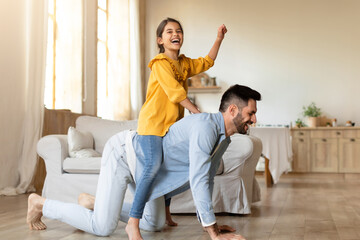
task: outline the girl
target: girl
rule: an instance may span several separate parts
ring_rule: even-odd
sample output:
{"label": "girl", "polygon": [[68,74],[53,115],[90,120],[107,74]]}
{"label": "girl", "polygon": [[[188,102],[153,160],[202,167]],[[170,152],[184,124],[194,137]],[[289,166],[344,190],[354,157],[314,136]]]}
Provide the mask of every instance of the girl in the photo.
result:
{"label": "girl", "polygon": [[[149,66],[151,70],[147,91],[146,100],[139,114],[137,133],[133,140],[137,161],[135,177],[136,181],[136,187],[133,204],[129,214],[130,218],[126,227],[126,231],[130,239],[142,239],[139,227],[139,221],[142,216],[144,208],[149,196],[153,182],[162,162],[162,139],[171,125],[184,116],[184,108],[188,109],[191,113],[201,113],[198,109],[187,97],[187,78],[205,71],[212,67],[217,56],[219,48],[227,30],[224,25],[219,26],[217,37],[214,44],[209,53],[205,58],[191,59],[179,54],[183,41],[183,30],[181,24],[176,20],[171,18],[167,18],[160,23],[157,29],[157,42],[160,52],[155,58],[150,61]],[[169,208],[169,200],[167,200],[167,220],[169,225],[177,225],[171,219]]]}

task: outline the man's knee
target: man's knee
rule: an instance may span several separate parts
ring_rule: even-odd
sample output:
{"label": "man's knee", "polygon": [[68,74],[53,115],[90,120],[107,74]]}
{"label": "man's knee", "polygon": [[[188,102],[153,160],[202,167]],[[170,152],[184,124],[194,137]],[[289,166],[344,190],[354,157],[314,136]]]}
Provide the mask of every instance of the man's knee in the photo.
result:
{"label": "man's knee", "polygon": [[116,229],[117,228],[117,224],[113,224],[101,223],[103,224],[98,224],[95,226],[94,227],[94,233],[95,235],[105,237],[111,235]]}
{"label": "man's knee", "polygon": [[143,216],[140,222],[140,228],[144,230],[151,231],[160,231],[164,228],[166,220],[165,205],[164,197],[161,197],[154,200],[147,202],[147,203],[144,210]]}
{"label": "man's knee", "polygon": [[143,216],[143,217],[140,222],[140,229],[144,230],[149,231],[155,232],[160,231],[164,228],[165,224],[165,217],[156,218],[152,217]]}

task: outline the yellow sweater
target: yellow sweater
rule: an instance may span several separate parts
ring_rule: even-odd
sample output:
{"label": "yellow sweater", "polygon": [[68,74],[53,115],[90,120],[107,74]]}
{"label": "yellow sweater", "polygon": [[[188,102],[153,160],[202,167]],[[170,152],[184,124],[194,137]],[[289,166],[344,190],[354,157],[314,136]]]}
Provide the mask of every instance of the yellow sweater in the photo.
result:
{"label": "yellow sweater", "polygon": [[141,135],[149,135],[164,136],[171,125],[184,116],[184,108],[178,103],[187,98],[187,79],[190,77],[205,71],[213,66],[214,62],[208,55],[204,58],[192,59],[188,58],[183,55],[179,56],[177,61],[170,58],[163,54],[158,54],[155,58],[151,60],[148,66],[151,70],[147,91],[146,100],[139,114],[137,133]]}

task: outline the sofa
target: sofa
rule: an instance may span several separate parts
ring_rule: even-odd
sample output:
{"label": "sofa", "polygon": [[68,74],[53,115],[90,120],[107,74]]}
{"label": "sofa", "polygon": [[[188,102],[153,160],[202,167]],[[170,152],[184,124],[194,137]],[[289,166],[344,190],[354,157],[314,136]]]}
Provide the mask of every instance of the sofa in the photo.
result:
{"label": "sofa", "polygon": [[[262,146],[261,142],[258,138],[246,135],[236,134],[230,138],[232,141],[224,155],[216,176],[214,180],[213,201],[215,213],[224,212],[238,214],[251,214],[251,204],[260,200],[260,189],[255,176],[255,169],[262,150]],[[42,197],[68,202],[76,203],[79,194],[84,192],[95,195],[100,167],[101,157],[92,156],[84,157],[79,156],[74,158],[69,156],[69,135],[49,135],[43,137],[38,141],[37,148],[38,155],[44,159],[46,170],[46,176],[42,192]],[[105,120],[100,118],[87,116],[80,116],[76,121],[76,125],[75,129],[80,132],[91,135],[93,143],[93,149],[101,156],[106,142],[109,138],[118,132],[128,129],[132,129],[136,130],[137,124],[137,120],[125,121],[119,121]],[[171,212],[176,213],[195,213],[195,209],[190,189],[172,198],[171,208]],[[126,191],[125,202],[132,202],[133,193],[129,190]]]}

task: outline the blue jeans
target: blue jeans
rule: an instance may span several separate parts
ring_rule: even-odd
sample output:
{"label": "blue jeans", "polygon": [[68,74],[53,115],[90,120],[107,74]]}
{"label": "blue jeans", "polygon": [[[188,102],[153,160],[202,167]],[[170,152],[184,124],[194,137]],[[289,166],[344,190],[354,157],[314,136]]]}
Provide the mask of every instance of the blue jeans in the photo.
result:
{"label": "blue jeans", "polygon": [[133,139],[133,144],[137,159],[135,175],[136,188],[132,207],[128,216],[139,219],[142,218],[143,213],[145,205],[148,200],[152,187],[153,183],[161,165],[163,157],[162,142],[163,138],[159,136],[151,135],[140,135],[136,134]]}

